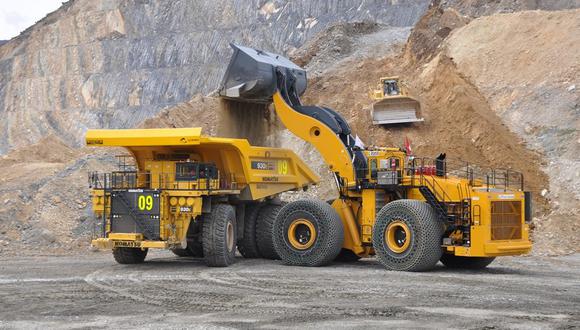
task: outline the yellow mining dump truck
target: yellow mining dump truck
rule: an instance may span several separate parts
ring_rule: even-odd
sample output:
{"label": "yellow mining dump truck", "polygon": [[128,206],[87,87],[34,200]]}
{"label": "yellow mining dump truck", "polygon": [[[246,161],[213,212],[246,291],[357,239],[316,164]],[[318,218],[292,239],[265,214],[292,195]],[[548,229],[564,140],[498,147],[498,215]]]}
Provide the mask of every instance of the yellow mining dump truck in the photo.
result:
{"label": "yellow mining dump truck", "polygon": [[406,87],[400,80],[398,76],[381,78],[377,88],[370,92],[370,96],[374,101],[371,108],[371,117],[374,124],[379,125],[400,124],[407,123],[422,122],[423,118],[418,117],[420,110],[420,104],[417,100],[410,96]]}
{"label": "yellow mining dump truck", "polygon": [[112,250],[116,261],[123,264],[143,262],[149,248],[170,249],[180,256],[190,256],[203,257],[209,266],[227,266],[233,262],[236,248],[246,257],[275,257],[271,233],[272,222],[281,206],[276,196],[282,192],[305,189],[320,180],[291,150],[251,146],[247,140],[203,136],[200,128],[171,129],[88,130],[85,141],[89,146],[126,148],[135,162],[131,168],[125,161],[118,171],[107,173],[91,173],[92,207],[100,222],[100,236],[92,241],[94,247]]}
{"label": "yellow mining dump truck", "polygon": [[468,163],[448,160],[443,154],[434,159],[415,158],[398,148],[378,147],[366,148],[359,143],[346,121],[338,112],[326,107],[301,105],[299,96],[307,89],[306,71],[282,56],[233,44],[234,52],[218,93],[223,97],[247,102],[274,103],[275,112],[288,130],[314,146],[320,153],[334,175],[339,197],[329,204],[313,199],[294,201],[285,205],[277,215],[273,228],[273,239],[276,251],[284,262],[291,265],[316,266],[327,264],[336,258],[351,260],[373,255],[387,268],[393,270],[421,271],[431,269],[439,261],[449,267],[474,268],[486,267],[495,257],[525,254],[531,250],[528,221],[531,217],[531,195],[524,191],[523,175],[512,170],[486,169]]}

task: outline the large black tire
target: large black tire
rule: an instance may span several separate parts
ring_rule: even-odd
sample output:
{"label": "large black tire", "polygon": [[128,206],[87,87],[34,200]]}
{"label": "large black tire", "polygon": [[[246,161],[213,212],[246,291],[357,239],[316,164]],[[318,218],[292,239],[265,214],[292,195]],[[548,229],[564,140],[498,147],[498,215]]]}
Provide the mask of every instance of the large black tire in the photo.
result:
{"label": "large black tire", "polygon": [[443,254],[440,260],[446,267],[456,269],[465,269],[476,270],[485,268],[495,260],[495,257],[470,257],[456,256],[449,254]]}
{"label": "large black tire", "polygon": [[233,206],[225,204],[217,204],[212,206],[212,210],[210,214],[203,219],[202,239],[204,260],[209,267],[225,267],[233,264],[235,260],[236,240],[236,220],[235,209]]}
{"label": "large black tire", "polygon": [[345,249],[341,249],[340,253],[338,255],[334,261],[346,263],[355,262],[361,259],[361,257],[357,255],[353,252],[351,250]]}
{"label": "large black tire", "polygon": [[341,250],[344,239],[344,230],[341,220],[335,210],[325,202],[311,199],[290,202],[280,210],[274,224],[274,233],[273,237],[275,248],[284,263],[288,265],[299,266],[322,266],[330,263],[337,257]]}
{"label": "large black tire", "polygon": [[138,248],[128,248],[121,247],[113,249],[113,256],[117,263],[122,264],[134,264],[143,263],[147,254],[148,249],[142,250]]}
{"label": "large black tire", "polygon": [[256,241],[259,254],[264,258],[274,260],[281,259],[275,249],[273,241],[273,228],[276,217],[282,208],[282,205],[266,204],[259,210],[256,222]]}
{"label": "large black tire", "polygon": [[261,203],[252,203],[247,206],[244,221],[244,236],[238,243],[238,249],[241,255],[245,258],[261,258],[262,256],[258,250],[256,234],[256,225],[259,212],[264,205]]}
{"label": "large black tire", "polygon": [[424,271],[432,269],[442,256],[441,242],[444,228],[435,211],[431,206],[424,202],[415,200],[398,200],[389,203],[382,208],[377,215],[373,231],[373,246],[379,261],[389,270],[406,271]]}

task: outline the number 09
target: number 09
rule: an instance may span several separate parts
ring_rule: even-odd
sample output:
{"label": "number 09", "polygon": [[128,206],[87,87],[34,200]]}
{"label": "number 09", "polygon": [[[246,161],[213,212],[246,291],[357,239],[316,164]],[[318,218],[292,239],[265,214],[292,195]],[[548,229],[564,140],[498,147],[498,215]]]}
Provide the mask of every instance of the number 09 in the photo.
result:
{"label": "number 09", "polygon": [[146,196],[142,195],[138,197],[138,206],[140,210],[145,210],[149,211],[152,210],[153,206],[153,197],[149,195],[150,196]]}

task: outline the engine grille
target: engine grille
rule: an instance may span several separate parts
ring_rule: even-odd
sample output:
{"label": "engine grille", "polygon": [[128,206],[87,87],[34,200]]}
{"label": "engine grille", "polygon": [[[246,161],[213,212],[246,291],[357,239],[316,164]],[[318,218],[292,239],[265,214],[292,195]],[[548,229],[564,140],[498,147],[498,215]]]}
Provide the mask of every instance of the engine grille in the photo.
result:
{"label": "engine grille", "polygon": [[521,239],[522,235],[521,214],[521,202],[517,201],[493,201],[491,204],[491,240],[500,240]]}

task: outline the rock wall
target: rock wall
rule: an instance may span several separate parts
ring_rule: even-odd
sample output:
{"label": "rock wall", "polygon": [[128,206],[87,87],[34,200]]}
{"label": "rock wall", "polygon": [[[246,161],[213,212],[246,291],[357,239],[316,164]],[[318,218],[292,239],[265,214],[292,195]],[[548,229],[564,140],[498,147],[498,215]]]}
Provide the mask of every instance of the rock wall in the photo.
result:
{"label": "rock wall", "polygon": [[348,1],[306,0],[245,1],[239,0],[188,1],[72,0],[0,48],[0,138],[0,155],[13,148],[33,143],[50,134],[54,134],[73,146],[80,146],[85,129],[98,127],[115,128],[131,127],[158,113],[161,109],[188,101],[195,93],[208,93],[217,87],[230,55],[229,43],[233,41],[279,52],[286,53],[300,46],[317,33],[338,22],[368,21],[398,27],[412,26],[427,8],[429,0]]}

